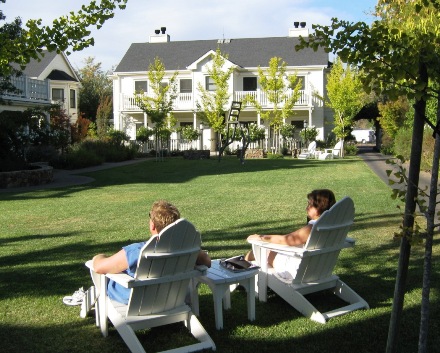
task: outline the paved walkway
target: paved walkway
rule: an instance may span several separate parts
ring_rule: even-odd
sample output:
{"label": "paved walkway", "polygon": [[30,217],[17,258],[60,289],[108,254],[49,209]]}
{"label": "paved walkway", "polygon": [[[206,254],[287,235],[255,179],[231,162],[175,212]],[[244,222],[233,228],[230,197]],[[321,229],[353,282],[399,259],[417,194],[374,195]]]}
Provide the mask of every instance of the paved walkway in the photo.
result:
{"label": "paved walkway", "polygon": [[5,189],[0,189],[0,193],[11,192],[35,191],[36,190],[57,188],[66,187],[85,184],[93,182],[95,179],[90,177],[81,175],[82,174],[116,167],[129,165],[138,163],[142,162],[146,160],[145,158],[141,158],[137,159],[120,162],[110,163],[104,163],[100,165],[81,169],[69,170],[62,170],[54,169],[54,173],[53,180],[51,183],[39,185],[24,187],[9,188]]}

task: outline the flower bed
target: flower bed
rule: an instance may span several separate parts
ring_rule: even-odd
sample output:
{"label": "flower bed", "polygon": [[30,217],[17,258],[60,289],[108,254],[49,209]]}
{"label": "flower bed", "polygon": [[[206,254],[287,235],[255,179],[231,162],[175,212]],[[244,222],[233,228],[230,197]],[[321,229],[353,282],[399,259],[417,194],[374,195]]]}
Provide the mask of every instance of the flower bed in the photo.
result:
{"label": "flower bed", "polygon": [[35,169],[21,170],[17,171],[5,172],[0,172],[0,188],[7,188],[22,187],[38,185],[50,183],[53,179],[53,167],[45,165],[34,165]]}

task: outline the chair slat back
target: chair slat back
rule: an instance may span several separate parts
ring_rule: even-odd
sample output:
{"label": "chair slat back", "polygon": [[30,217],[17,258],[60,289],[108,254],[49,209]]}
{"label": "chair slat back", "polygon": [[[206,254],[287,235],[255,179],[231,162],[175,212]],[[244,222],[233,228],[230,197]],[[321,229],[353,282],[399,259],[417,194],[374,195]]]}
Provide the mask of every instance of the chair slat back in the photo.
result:
{"label": "chair slat back", "polygon": [[329,277],[332,273],[338,259],[340,250],[344,247],[345,240],[349,230],[354,220],[354,204],[351,198],[345,197],[339,201],[329,210],[324,212],[312,227],[311,233],[304,247],[309,250],[331,248],[332,250],[328,252],[319,253],[304,257],[300,263],[293,283],[312,282],[324,278]]}
{"label": "chair slat back", "polygon": [[186,296],[190,278],[181,279],[179,275],[195,270],[194,268],[201,244],[201,239],[200,234],[190,222],[184,219],[183,218],[164,228],[160,234],[150,239],[141,251],[135,276],[136,279],[142,280],[150,278],[160,278],[162,283],[151,285],[147,285],[133,288],[131,292],[128,308],[128,315],[144,315],[158,313],[172,309],[183,304]]}

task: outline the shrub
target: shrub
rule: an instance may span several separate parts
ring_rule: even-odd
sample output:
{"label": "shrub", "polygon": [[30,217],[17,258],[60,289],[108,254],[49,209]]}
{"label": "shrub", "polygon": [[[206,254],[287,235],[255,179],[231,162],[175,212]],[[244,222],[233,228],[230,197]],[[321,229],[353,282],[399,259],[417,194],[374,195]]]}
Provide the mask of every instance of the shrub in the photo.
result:
{"label": "shrub", "polygon": [[267,152],[267,158],[270,159],[282,159],[284,158],[282,154],[277,153],[273,153],[269,152],[268,154]]}
{"label": "shrub", "polygon": [[54,146],[46,145],[38,145],[36,146],[32,146],[28,149],[27,154],[27,161],[31,163],[38,162],[47,162],[55,158],[57,158],[58,154],[59,154],[57,150]]}
{"label": "shrub", "polygon": [[94,151],[88,150],[81,145],[82,144],[78,144],[71,147],[67,153],[56,158],[50,161],[50,163],[54,168],[63,169],[75,169],[84,168],[88,167],[102,164],[104,161],[104,159],[96,154]]}
{"label": "shrub", "polygon": [[[396,155],[400,155],[404,157],[407,161],[410,157],[411,149],[412,133],[412,129],[410,129],[400,128],[396,133],[394,141],[394,144],[393,148],[391,152],[395,154]],[[381,140],[384,141],[384,139]],[[381,151],[383,154],[382,150]],[[391,153],[386,153],[389,154]]]}
{"label": "shrub", "polygon": [[353,156],[357,154],[358,150],[358,148],[355,143],[349,142],[348,142],[344,144],[344,155],[349,156]]}
{"label": "shrub", "polygon": [[385,155],[391,155],[395,154],[394,145],[393,139],[388,135],[385,132],[382,137],[382,140],[380,148],[380,152]]}

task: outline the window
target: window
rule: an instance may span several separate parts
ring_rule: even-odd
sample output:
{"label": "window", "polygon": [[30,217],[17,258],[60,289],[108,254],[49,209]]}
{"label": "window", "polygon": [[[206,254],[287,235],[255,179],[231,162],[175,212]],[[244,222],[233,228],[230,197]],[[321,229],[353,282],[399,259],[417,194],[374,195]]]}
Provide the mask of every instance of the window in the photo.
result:
{"label": "window", "polygon": [[138,93],[143,93],[148,92],[148,83],[147,81],[143,81],[139,80],[134,82],[135,84],[135,92]]}
{"label": "window", "polygon": [[292,88],[296,87],[296,86],[299,80],[301,83],[300,90],[305,90],[305,76],[297,76],[297,78]]}
{"label": "window", "polygon": [[52,100],[64,103],[64,89],[56,88],[52,88]]}
{"label": "window", "polygon": [[244,77],[243,80],[243,91],[256,91],[257,89],[257,77]]}
{"label": "window", "polygon": [[70,108],[76,108],[76,91],[74,89],[70,89]]}
{"label": "window", "polygon": [[215,91],[216,89],[216,85],[214,81],[211,76],[206,76],[205,79],[205,89],[208,91]]}
{"label": "window", "polygon": [[192,79],[180,79],[180,93],[192,93]]}

